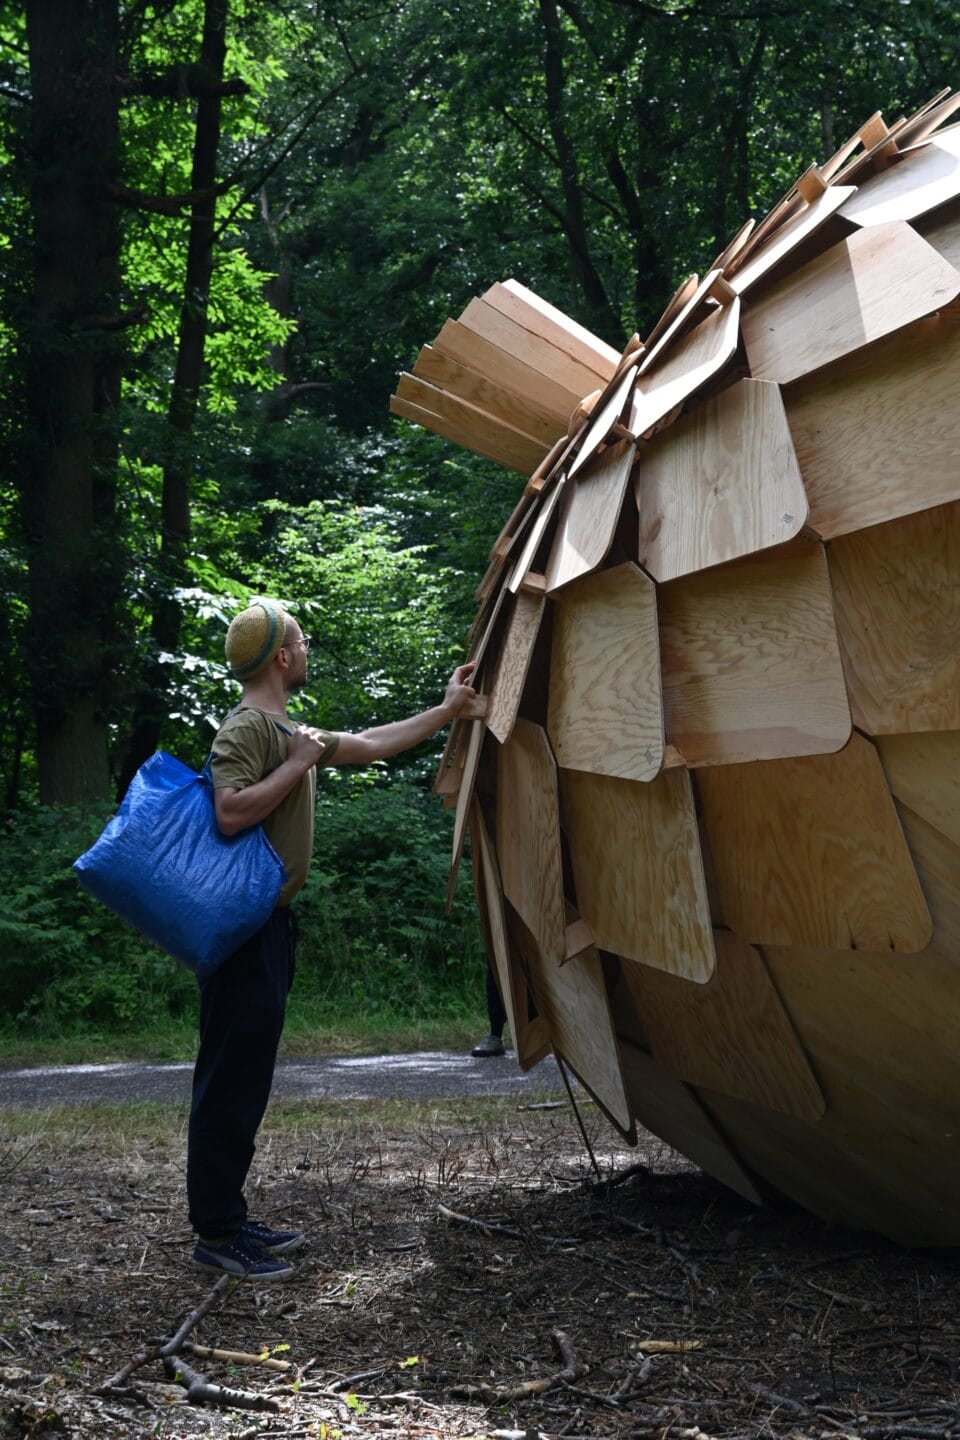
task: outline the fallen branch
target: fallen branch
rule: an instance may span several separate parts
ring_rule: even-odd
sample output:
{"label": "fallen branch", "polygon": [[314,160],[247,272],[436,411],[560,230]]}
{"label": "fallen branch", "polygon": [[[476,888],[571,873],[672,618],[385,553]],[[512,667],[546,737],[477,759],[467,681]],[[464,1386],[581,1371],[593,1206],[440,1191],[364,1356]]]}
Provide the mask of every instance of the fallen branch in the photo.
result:
{"label": "fallen branch", "polygon": [[185,1387],[188,1402],[198,1405],[208,1403],[223,1407],[274,1413],[280,1413],[280,1403],[269,1396],[235,1389],[210,1382],[203,1376],[194,1370],[179,1356],[168,1355],[164,1359],[164,1369],[169,1378]]}
{"label": "fallen branch", "polygon": [[202,1345],[187,1340],[182,1347],[197,1357],[230,1363],[253,1365],[273,1370],[286,1372],[292,1368],[290,1362],[276,1359],[268,1355],[223,1349]]}
{"label": "fallen branch", "polygon": [[574,1383],[588,1372],[589,1367],[577,1360],[570,1341],[564,1332],[558,1330],[551,1333],[551,1337],[564,1365],[563,1369],[552,1376],[544,1377],[511,1387],[499,1387],[483,1384],[451,1387],[450,1393],[468,1399],[480,1399],[487,1403],[511,1403],[545,1393],[562,1385]]}
{"label": "fallen branch", "polygon": [[232,1277],[224,1274],[217,1282],[209,1294],[185,1319],[173,1337],[137,1354],[117,1372],[97,1388],[97,1393],[104,1395],[121,1388],[136,1370],[147,1364],[174,1354],[183,1346],[189,1333],[208,1312],[226,1291]]}
{"label": "fallen branch", "polygon": [[478,1228],[487,1234],[501,1234],[513,1239],[521,1239],[520,1231],[513,1227],[490,1221],[479,1220],[461,1213],[439,1204],[438,1211],[441,1217],[451,1222],[461,1224],[468,1227]]}

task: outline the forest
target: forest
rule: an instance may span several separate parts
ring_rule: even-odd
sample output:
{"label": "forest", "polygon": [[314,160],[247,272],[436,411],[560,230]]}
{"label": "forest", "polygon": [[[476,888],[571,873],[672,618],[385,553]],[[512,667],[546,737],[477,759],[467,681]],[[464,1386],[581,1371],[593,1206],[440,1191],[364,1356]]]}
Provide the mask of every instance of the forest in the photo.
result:
{"label": "forest", "polygon": [[[159,747],[198,767],[235,692],[222,660],[225,624],[255,595],[273,595],[292,609],[311,641],[310,686],[298,696],[302,718],[336,731],[384,723],[433,703],[463,648],[487,554],[524,480],[388,414],[395,379],[448,318],[496,280],[516,278],[617,348],[652,325],[679,280],[704,266],[748,217],[763,214],[805,166],[832,153],[871,113],[907,114],[960,75],[960,12],[937,0],[550,0],[29,0],[0,9],[0,141],[5,197],[0,219],[0,804],[0,1036],[155,1029],[191,1011],[193,982],[78,891],[69,864],[100,830],[140,764]],[[318,1014],[382,1012],[393,1021],[480,1010],[484,961],[468,878],[444,914],[450,822],[431,794],[437,743],[366,772],[327,771],[321,783],[314,871],[302,900],[304,996]]]}

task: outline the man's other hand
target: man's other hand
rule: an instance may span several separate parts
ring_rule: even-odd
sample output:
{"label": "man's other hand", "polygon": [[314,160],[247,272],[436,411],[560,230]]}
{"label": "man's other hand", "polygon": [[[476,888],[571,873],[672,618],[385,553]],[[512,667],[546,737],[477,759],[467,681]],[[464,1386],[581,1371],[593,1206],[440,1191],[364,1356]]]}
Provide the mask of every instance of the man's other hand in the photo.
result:
{"label": "man's other hand", "polygon": [[443,705],[452,718],[462,713],[477,697],[477,693],[473,686],[468,683],[475,667],[474,662],[470,662],[458,666],[447,685],[444,696]]}
{"label": "man's other hand", "polygon": [[287,759],[295,761],[307,770],[318,763],[327,747],[320,730],[310,726],[298,725],[294,730],[288,742]]}

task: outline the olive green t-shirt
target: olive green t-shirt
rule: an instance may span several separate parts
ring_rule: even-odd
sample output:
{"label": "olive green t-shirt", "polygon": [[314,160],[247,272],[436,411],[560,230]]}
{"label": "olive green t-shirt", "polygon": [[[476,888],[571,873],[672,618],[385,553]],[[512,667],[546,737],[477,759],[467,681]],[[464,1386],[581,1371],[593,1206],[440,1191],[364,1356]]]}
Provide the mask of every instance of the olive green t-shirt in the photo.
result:
{"label": "olive green t-shirt", "polygon": [[[212,745],[211,768],[214,788],[245,788],[263,779],[285,761],[294,725],[286,716],[252,707],[239,706],[230,712],[221,725]],[[312,852],[316,787],[316,768],[312,766],[263,822],[263,830],[285,865],[287,878],[278,898],[279,905],[288,905],[306,881]],[[329,763],[338,744],[339,735],[320,731],[326,745],[319,763]]]}

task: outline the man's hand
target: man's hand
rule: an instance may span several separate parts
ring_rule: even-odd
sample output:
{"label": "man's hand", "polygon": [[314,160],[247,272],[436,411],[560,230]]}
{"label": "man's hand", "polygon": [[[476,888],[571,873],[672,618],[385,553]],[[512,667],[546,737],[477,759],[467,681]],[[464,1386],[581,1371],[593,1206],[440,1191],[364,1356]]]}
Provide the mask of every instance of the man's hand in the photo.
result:
{"label": "man's hand", "polygon": [[442,705],[452,718],[461,714],[477,697],[477,692],[468,682],[475,668],[474,662],[469,662],[458,667],[447,684]]}
{"label": "man's hand", "polygon": [[287,760],[295,762],[305,772],[318,763],[324,752],[326,745],[319,730],[311,726],[297,725],[288,741]]}

